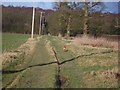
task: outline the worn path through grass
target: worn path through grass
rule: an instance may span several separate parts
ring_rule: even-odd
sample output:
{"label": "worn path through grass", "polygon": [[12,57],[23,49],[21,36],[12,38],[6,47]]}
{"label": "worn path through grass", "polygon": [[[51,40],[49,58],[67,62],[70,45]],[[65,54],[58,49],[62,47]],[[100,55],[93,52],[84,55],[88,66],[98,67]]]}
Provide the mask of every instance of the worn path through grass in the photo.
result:
{"label": "worn path through grass", "polygon": [[[55,82],[56,68],[56,64],[52,64],[52,63],[47,65],[47,64],[45,63],[55,62],[54,59],[55,58],[51,58],[53,57],[49,55],[47,48],[45,48],[46,42],[47,42],[45,38],[43,38],[45,37],[41,38],[37,46],[36,45],[36,49],[35,52],[33,56],[30,60],[30,61],[27,65],[25,71],[21,76],[16,84],[13,84],[15,85],[11,87],[24,88],[31,88],[29,87],[36,88],[54,88],[55,86]],[[45,64],[46,64],[44,67],[44,65],[42,66],[40,65]],[[22,73],[21,71],[20,73]]]}
{"label": "worn path through grass", "polygon": [[[68,51],[65,52],[63,49],[64,45],[68,45],[69,42],[66,40],[59,37],[49,36],[43,36],[40,40],[36,48],[35,52],[26,67],[25,71],[21,76],[18,83],[12,87],[23,88],[53,88],[57,87],[64,88],[84,88],[89,87],[87,88],[93,87],[97,88],[98,87],[104,87],[102,88],[110,87],[111,83],[115,83],[111,86],[114,87],[117,85],[116,79],[113,78],[109,79],[104,76],[102,76],[99,73],[103,72],[103,74],[107,72],[110,73],[106,70],[109,70],[111,72],[110,70],[116,67],[117,65],[117,56],[116,54],[117,52],[107,49],[104,50],[102,49],[81,48],[77,48],[76,50],[76,47],[70,45],[68,48]],[[55,57],[48,51],[52,48],[50,47],[46,47],[48,41],[49,43],[54,49],[57,57],[60,63],[61,64],[57,64],[55,60]],[[112,76],[114,73],[113,74],[109,76],[112,77]],[[57,67],[60,66],[60,68]],[[105,81],[103,81],[104,78]],[[94,74],[95,72],[95,76]]]}
{"label": "worn path through grass", "polygon": [[36,48],[36,50],[32,59],[30,63],[29,62],[29,66],[33,66],[33,67],[28,69],[22,76],[22,77],[16,87],[21,88],[27,87],[30,88],[30,87],[35,88],[54,88],[55,82],[55,77],[56,65],[53,65],[39,66],[41,64],[52,62],[54,61],[53,57],[52,59],[47,50],[47,48],[45,48],[46,42],[47,42],[45,38],[43,38],[45,37],[41,38],[39,43],[38,44]]}
{"label": "worn path through grass", "polygon": [[[48,37],[48,41],[49,40],[51,41],[51,45],[55,48],[57,55],[58,58],[60,63],[61,63],[60,68],[60,76],[61,84],[61,88],[80,88],[81,86],[82,80],[82,76],[80,70],[81,72],[81,70],[78,63],[75,61],[74,60],[77,60],[74,58],[78,55],[74,53],[69,49],[69,48],[68,46],[68,51],[66,52],[64,52],[63,47],[64,49],[64,45],[68,44],[67,43],[66,41],[62,40],[62,38],[56,37]],[[65,61],[69,61],[67,62],[62,64],[62,62],[63,62]],[[73,61],[69,62],[71,61],[68,60],[70,60],[73,59]]]}

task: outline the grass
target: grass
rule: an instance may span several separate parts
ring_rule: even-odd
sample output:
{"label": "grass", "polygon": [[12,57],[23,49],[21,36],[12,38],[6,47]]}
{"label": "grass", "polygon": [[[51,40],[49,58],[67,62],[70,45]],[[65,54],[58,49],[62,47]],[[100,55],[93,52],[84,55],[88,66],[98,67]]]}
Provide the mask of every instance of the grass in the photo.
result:
{"label": "grass", "polygon": [[79,66],[77,62],[78,61],[74,61],[72,62],[66,63],[61,66],[61,74],[60,72],[61,76],[63,76],[67,78],[67,82],[63,85],[61,86],[64,88],[81,88],[82,78],[81,68]]}
{"label": "grass", "polygon": [[[112,70],[117,67],[117,55],[115,54],[118,54],[114,52],[107,54],[102,54],[104,55],[100,54],[98,55],[88,56],[82,57],[74,61],[67,63],[63,65],[62,64],[61,71],[61,75],[66,76],[68,79],[68,83],[70,83],[66,86],[62,86],[65,88],[70,88],[68,87],[75,88],[99,88],[99,86],[103,88],[110,87],[117,87],[117,82],[115,78],[111,75],[107,75],[111,77],[111,78],[107,79],[104,75],[102,77],[102,73],[107,72],[109,69],[109,72],[112,72],[114,76],[115,71]],[[96,77],[92,76],[92,72],[96,73]]]}
{"label": "grass", "polygon": [[44,37],[40,39],[40,41],[36,47],[35,53],[34,54],[32,58],[31,57],[31,62],[29,62],[28,66],[33,66],[33,67],[28,69],[22,76],[19,82],[15,87],[20,88],[32,88],[30,87],[35,88],[54,88],[55,86],[55,81],[56,69],[56,65],[52,65],[40,66],[35,66],[37,65],[46,63],[51,62],[55,61],[54,60],[48,53],[47,49],[45,47],[46,43],[46,39]]}
{"label": "grass", "polygon": [[[71,42],[69,42],[66,40],[62,40],[62,38],[56,37],[49,37],[49,39],[52,43],[52,46],[55,47],[58,57],[60,61],[60,62],[71,59],[72,58],[78,55],[84,55],[81,57],[79,58],[67,63],[65,63],[61,65],[61,69],[60,73],[61,77],[63,77],[67,79],[66,84],[65,82],[62,86],[62,88],[86,88],[86,87],[90,88],[95,87],[95,88],[104,87],[102,88],[111,87],[115,87],[117,86],[117,82],[115,78],[113,77],[110,79],[108,79],[104,76],[106,75],[98,74],[102,72],[100,71],[107,72],[109,69],[109,73],[110,72],[116,73],[115,72],[113,69],[117,67],[118,57],[117,51],[115,51],[109,48],[108,49],[100,48],[81,47],[75,47],[72,45],[68,47],[69,52],[64,52],[63,50],[63,46]],[[92,76],[92,72],[95,72],[97,74],[96,77]],[[92,53],[96,53],[95,54],[88,56],[84,56],[90,54]],[[103,52],[110,52],[108,53],[101,53]],[[107,75],[110,77],[113,75]],[[92,84],[95,83],[97,84]]]}
{"label": "grass", "polygon": [[[66,78],[66,82],[60,87],[65,88],[80,88],[80,84],[82,83],[81,70],[78,63],[75,61],[71,61],[73,62],[64,63],[66,64],[61,65],[60,74],[60,76]],[[57,55],[60,61],[61,62],[71,59],[77,56],[77,54],[75,54],[70,50],[69,50],[66,52],[63,51],[64,44],[65,45],[69,43],[71,42],[69,40],[69,42],[65,40],[62,40],[62,38],[56,37],[49,37],[48,39],[51,41],[52,45],[55,49],[57,53]]]}
{"label": "grass", "polygon": [[[110,88],[110,87],[114,88],[117,87],[118,83],[117,82],[117,78],[116,80],[114,76],[115,74],[116,73],[117,73],[115,68],[117,68],[118,64],[118,52],[113,50],[112,48],[99,48],[101,47],[97,48],[85,47],[79,46],[82,42],[79,42],[79,39],[78,42],[80,43],[74,43],[75,48],[74,46],[73,51],[74,49],[76,54],[77,53],[81,55],[82,53],[82,55],[85,54],[83,55],[90,53],[98,53],[100,54],[94,54],[92,55],[79,58],[77,63],[79,64],[79,68],[81,69],[82,76],[82,80],[81,87],[86,88],[86,87],[89,88],[107,88],[105,87]],[[85,42],[84,40],[83,43],[88,43],[88,44],[92,43],[94,44],[91,40],[91,42],[86,40]],[[105,72],[106,73],[112,73],[106,76]],[[102,52],[108,52],[109,50],[109,53],[100,53]],[[92,74],[95,73],[95,76]],[[90,40],[89,38],[88,40]],[[103,45],[102,47],[104,47]],[[77,47],[77,51],[76,49]],[[104,46],[104,43],[103,44]]]}
{"label": "grass", "polygon": [[48,37],[48,40],[52,41],[51,42],[52,47],[53,45],[53,49],[54,47],[57,53],[57,57],[58,56],[60,62],[67,60],[68,60],[74,57],[74,56],[72,52],[68,50],[67,52],[63,52],[65,51],[63,49],[66,44],[66,42],[61,39],[63,38],[57,37]]}
{"label": "grass", "polygon": [[79,38],[75,38],[73,42],[75,45],[85,45],[89,46],[87,45],[94,47],[99,47],[108,48],[117,49],[118,51],[118,41],[114,41],[108,40],[104,38],[100,37],[101,38],[95,38],[91,36],[83,36]]}
{"label": "grass", "polygon": [[[69,43],[72,43],[59,37],[47,36],[43,36],[40,40],[36,47],[36,49],[33,55],[28,59],[23,59],[24,63],[25,62],[27,63],[25,64],[20,67],[16,67],[17,64],[23,63],[22,60],[23,57],[22,57],[18,59],[18,62],[14,62],[10,67],[6,68],[6,70],[16,69],[18,68],[30,66],[34,66],[33,67],[26,70],[26,72],[24,72],[19,81],[14,87],[21,88],[53,88],[57,87],[56,80],[57,68],[57,64],[53,64],[44,66],[39,66],[39,64],[47,63],[55,61],[54,60],[54,59],[50,52],[49,53],[46,47],[47,42],[50,41],[51,46],[55,48],[59,61],[62,62],[73,58],[79,55],[81,56],[82,54],[82,57],[75,59],[72,61],[60,65],[60,78],[62,83],[61,86],[63,88],[101,88],[99,87],[105,88],[107,87],[108,88],[112,87],[113,88],[117,87],[117,81],[114,76],[114,73],[116,73],[115,68],[117,68],[118,62],[118,58],[117,51],[115,51],[111,49],[96,48],[84,47],[77,47]],[[10,81],[13,79],[13,76],[11,75],[7,76],[3,76],[5,82]],[[69,45],[69,47],[67,47],[68,51],[66,52],[65,53],[63,49],[64,45]],[[87,54],[92,54],[90,53],[94,53],[93,55],[89,55]],[[107,53],[101,53],[103,52],[109,52]]]}
{"label": "grass", "polygon": [[31,35],[23,34],[19,34],[7,33],[3,33],[2,36],[2,52],[10,51],[12,49],[16,49],[17,48],[22,44],[27,41],[27,40],[30,36]]}
{"label": "grass", "polygon": [[[5,68],[2,69],[6,71],[7,69],[7,71],[11,70],[15,70],[20,69],[24,66],[22,65],[20,68],[19,65],[22,64],[23,64],[24,60],[24,55],[20,55],[17,59],[16,57],[16,61],[15,59],[14,62],[11,62],[10,65]],[[19,73],[18,71],[18,73],[10,74],[3,74],[2,77],[3,81],[2,82],[2,87],[4,87],[10,83]]]}
{"label": "grass", "polygon": [[19,82],[15,87],[16,88],[54,88],[55,86],[55,73],[56,69],[55,65],[48,65],[50,66],[40,67],[35,67],[28,70],[23,74]]}

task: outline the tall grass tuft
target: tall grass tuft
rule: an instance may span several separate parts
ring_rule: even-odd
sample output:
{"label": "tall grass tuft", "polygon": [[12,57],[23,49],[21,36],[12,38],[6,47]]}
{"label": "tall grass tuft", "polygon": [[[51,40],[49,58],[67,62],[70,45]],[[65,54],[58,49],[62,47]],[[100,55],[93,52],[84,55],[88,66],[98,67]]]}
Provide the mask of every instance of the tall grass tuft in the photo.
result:
{"label": "tall grass tuft", "polygon": [[96,38],[92,36],[84,36],[83,34],[83,36],[75,38],[73,41],[73,44],[78,46],[79,45],[85,45],[94,47],[98,47],[111,48],[119,50],[118,49],[118,42],[116,41],[112,41],[102,37]]}

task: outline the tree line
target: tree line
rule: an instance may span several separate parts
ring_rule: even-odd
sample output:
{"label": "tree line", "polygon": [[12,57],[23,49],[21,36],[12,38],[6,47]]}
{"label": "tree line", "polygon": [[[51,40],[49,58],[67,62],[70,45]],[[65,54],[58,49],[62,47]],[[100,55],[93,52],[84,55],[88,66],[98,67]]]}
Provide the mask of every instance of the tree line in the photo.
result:
{"label": "tree line", "polygon": [[[5,32],[18,33],[30,34],[31,33],[32,23],[32,9],[34,8],[30,7],[22,7],[6,6],[2,6],[2,32]],[[43,18],[42,18],[43,20],[45,16],[46,17],[51,13],[55,11],[51,10],[44,10],[41,8],[36,8],[35,11],[35,20],[34,33],[37,34],[38,34],[39,30],[40,18],[40,12],[45,12],[45,14]]]}
{"label": "tree line", "polygon": [[[47,20],[46,21],[46,25],[44,29],[44,34],[58,35],[65,36],[75,36],[81,34],[101,35],[103,34],[116,35],[120,35],[120,33],[118,23],[118,14],[106,12],[106,13],[101,12],[104,10],[104,6],[103,4],[98,2],[94,3],[88,3],[90,2],[84,3],[66,2],[57,2],[59,3],[54,3],[54,10],[44,10],[40,8],[36,8],[35,17],[35,24],[34,33],[37,34],[38,34],[39,30],[39,25],[40,13],[41,11],[45,12],[44,15],[43,19]],[[5,7],[7,6],[2,6],[2,30],[3,32],[22,33],[27,33],[25,34],[31,33],[32,9],[31,7],[15,7],[11,6]]]}

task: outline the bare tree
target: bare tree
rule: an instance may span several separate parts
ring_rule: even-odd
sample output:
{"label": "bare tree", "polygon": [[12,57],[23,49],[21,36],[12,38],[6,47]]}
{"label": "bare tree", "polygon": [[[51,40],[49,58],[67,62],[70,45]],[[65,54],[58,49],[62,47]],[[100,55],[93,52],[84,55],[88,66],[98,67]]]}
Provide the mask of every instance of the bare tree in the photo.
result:
{"label": "bare tree", "polygon": [[88,32],[88,23],[89,17],[89,13],[95,6],[100,5],[102,8],[103,4],[102,6],[101,2],[89,2],[86,0],[85,0],[84,5],[84,22],[83,33],[85,36]]}

